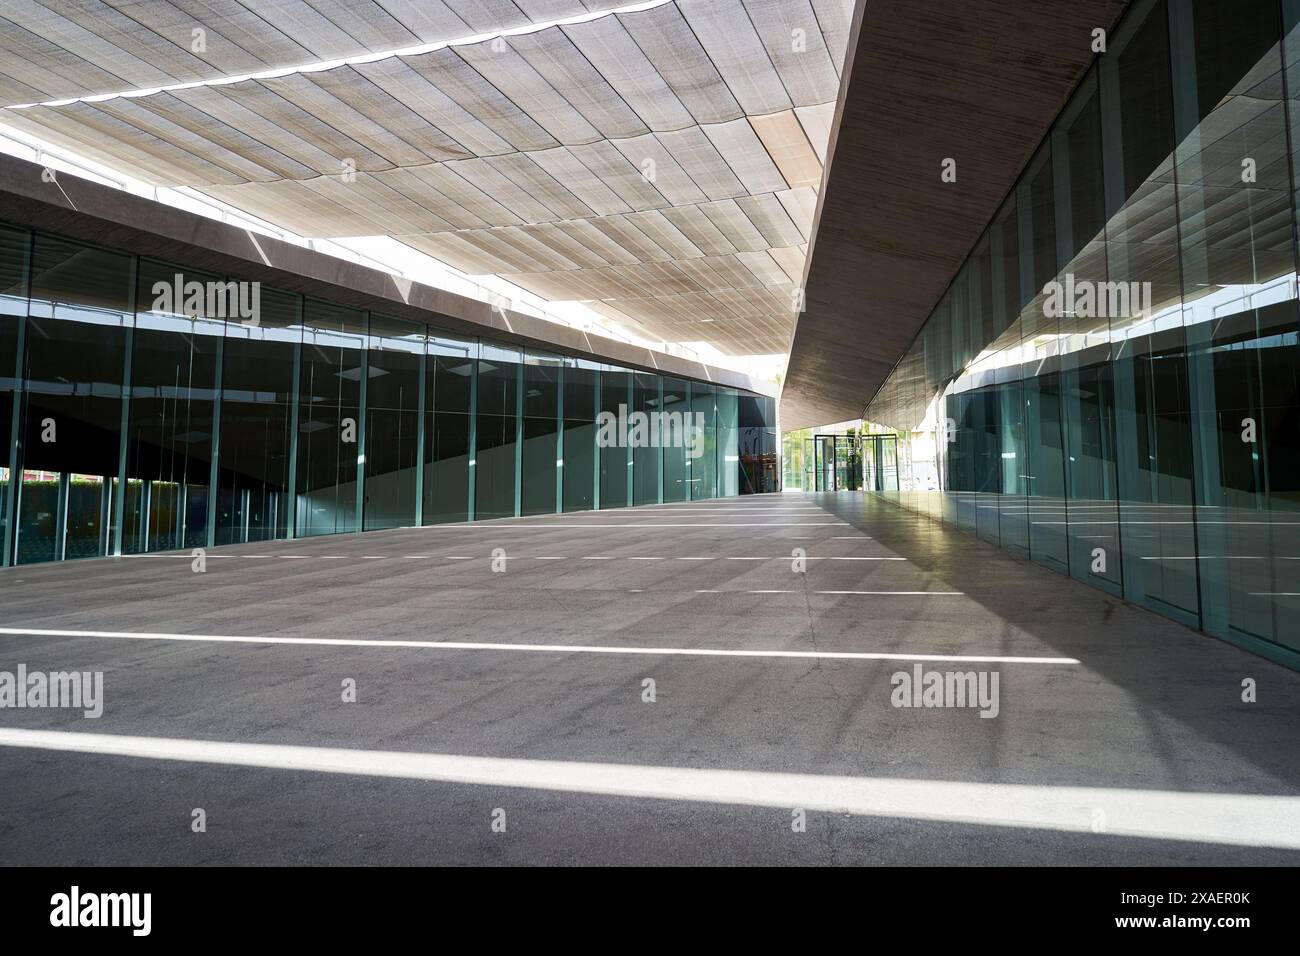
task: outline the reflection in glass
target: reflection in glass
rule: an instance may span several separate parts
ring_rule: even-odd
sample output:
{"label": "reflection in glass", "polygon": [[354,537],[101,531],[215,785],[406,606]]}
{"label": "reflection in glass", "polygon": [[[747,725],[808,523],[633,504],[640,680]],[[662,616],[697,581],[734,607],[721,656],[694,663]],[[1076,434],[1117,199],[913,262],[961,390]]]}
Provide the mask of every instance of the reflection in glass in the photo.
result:
{"label": "reflection in glass", "polygon": [[701,456],[694,458],[689,458],[687,464],[690,474],[690,500],[696,500],[718,497],[717,477],[718,473],[717,458],[717,424],[716,391],[712,384],[692,382],[690,386],[690,409],[697,422],[703,421],[704,433]]}
{"label": "reflection in glass", "polygon": [[220,439],[215,543],[224,544],[287,538],[291,526],[290,479],[292,456],[292,426],[297,395],[295,358],[302,335],[296,298],[264,288],[261,293],[261,318],[257,327],[228,322],[222,348]]}
{"label": "reflection in glass", "polygon": [[199,313],[190,315],[153,308],[155,284],[172,282],[176,274],[183,274],[185,281],[214,282],[217,278],[149,260],[141,260],[132,353],[123,552],[132,553],[206,546],[208,539],[208,512],[217,373],[225,324]]}
{"label": "reflection in glass", "polygon": [[[693,450],[688,444],[694,435],[695,420],[690,409],[688,382],[664,376],[663,381],[663,402],[662,409],[671,424],[682,423],[682,429],[675,438],[671,435],[665,437],[663,452],[663,502],[681,502],[689,499],[688,462]],[[695,450],[703,452],[703,437],[701,433]],[[685,429],[686,424],[692,429],[688,434]]]}
{"label": "reflection in glass", "polygon": [[475,342],[458,339],[439,333],[429,337],[425,395],[433,397],[426,414],[425,456],[422,513],[424,524],[465,521],[469,513],[469,494],[471,415],[475,369],[478,347]]}
{"label": "reflection in glass", "polygon": [[[600,468],[600,505],[602,509],[626,507],[630,505],[632,461],[631,451],[627,446],[627,415],[629,410],[632,373],[607,367],[601,374],[601,412],[614,416],[617,427],[611,435],[611,428],[603,431],[609,440],[602,441],[599,448]],[[603,432],[598,429],[598,442]]]}
{"label": "reflection in glass", "polygon": [[415,525],[421,385],[424,363],[425,339],[423,326],[418,326],[376,313],[370,313],[368,334],[368,374],[366,395],[364,525],[367,530]]}
{"label": "reflection in glass", "polygon": [[637,372],[633,377],[633,391],[630,412],[640,412],[644,416],[644,430],[630,424],[630,437],[633,444],[633,505],[653,504],[659,502],[662,447],[662,430],[659,417],[660,408],[659,385],[661,377]]}
{"label": "reflection in glass", "polygon": [[563,372],[564,380],[563,405],[564,420],[563,475],[563,508],[565,512],[587,510],[594,508],[594,493],[598,462],[596,444],[596,412],[599,401],[600,374],[596,363],[571,358],[565,360]]}
{"label": "reflection in glass", "polygon": [[[1295,275],[1296,143],[1300,121],[1300,2],[1283,0],[1284,42],[1279,43],[1279,8],[1272,1],[1142,0],[1132,6],[934,312],[867,412],[868,419],[895,428],[905,472],[898,500],[1110,592],[1294,665],[1283,649],[1300,649],[1300,595],[1295,587],[1300,548],[1300,413],[1296,399],[1300,362]],[[931,433],[943,489],[928,493],[922,472]],[[983,299],[984,276],[992,277],[992,297]],[[993,522],[988,498],[997,498],[997,531]]]}
{"label": "reflection in glass", "polygon": [[[649,503],[769,490],[777,485],[773,401],[724,389],[720,414],[715,386],[450,336],[425,325],[276,291],[239,280],[0,225],[0,556],[5,564],[185,549],[354,531]],[[157,294],[160,283],[169,292],[180,284],[199,283],[206,294],[177,302]],[[619,425],[599,448],[598,414],[607,409]],[[625,422],[635,413],[646,417],[635,447],[629,447]],[[705,427],[698,441],[683,426],[698,412]]]}
{"label": "reflection in glass", "polygon": [[[131,308],[132,261],[130,257],[39,235],[35,242],[31,280],[32,298],[27,326],[24,365],[23,480],[19,487],[16,554],[19,563],[102,555],[112,552],[107,513],[102,507],[84,508],[87,495],[100,491],[119,471],[124,369],[133,319]],[[73,498],[77,504],[76,521],[68,525],[68,505]],[[78,475],[77,490],[72,491],[73,475]]]}
{"label": "reflection in glass", "polygon": [[365,313],[311,300],[305,303],[299,386],[296,532],[300,537],[359,530],[357,472],[365,443],[361,415],[363,387],[368,387],[370,372],[367,359]]}
{"label": "reflection in glass", "polygon": [[522,514],[554,513],[557,505],[557,481],[559,476],[558,425],[561,361],[558,357],[530,353],[525,356],[523,372],[524,382],[523,404],[522,495]]}
{"label": "reflection in glass", "polygon": [[520,350],[483,342],[478,367],[475,465],[475,520],[516,516],[517,452],[520,390],[519,386],[522,358]]}

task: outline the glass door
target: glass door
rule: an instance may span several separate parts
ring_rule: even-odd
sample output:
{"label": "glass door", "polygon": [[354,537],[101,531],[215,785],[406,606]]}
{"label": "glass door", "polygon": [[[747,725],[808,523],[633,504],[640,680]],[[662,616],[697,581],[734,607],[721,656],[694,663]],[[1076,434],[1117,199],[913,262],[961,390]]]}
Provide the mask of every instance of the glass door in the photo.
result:
{"label": "glass door", "polygon": [[818,458],[819,471],[817,491],[831,491],[837,489],[836,480],[835,465],[836,461],[834,436],[817,436]]}
{"label": "glass door", "polygon": [[863,463],[862,446],[857,435],[847,435],[836,438],[837,474],[838,490],[860,491],[863,487]]}
{"label": "glass door", "polygon": [[877,492],[899,491],[899,485],[897,435],[869,435],[864,437],[866,443],[864,449],[866,489]]}

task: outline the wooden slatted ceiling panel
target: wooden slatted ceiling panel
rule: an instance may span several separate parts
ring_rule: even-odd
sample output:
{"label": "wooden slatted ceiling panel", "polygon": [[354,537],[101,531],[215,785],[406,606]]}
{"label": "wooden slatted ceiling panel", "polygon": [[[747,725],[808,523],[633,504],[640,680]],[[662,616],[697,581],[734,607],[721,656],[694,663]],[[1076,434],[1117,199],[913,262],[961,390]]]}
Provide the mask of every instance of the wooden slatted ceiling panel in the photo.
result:
{"label": "wooden slatted ceiling panel", "polygon": [[[168,86],[134,95],[6,109],[0,120],[161,186],[187,186],[304,236],[391,235],[470,274],[495,274],[548,298],[603,303],[646,335],[747,353],[783,351],[793,325],[792,290],[806,253],[840,68],[851,0],[675,0],[569,23],[543,25],[576,14],[620,11],[620,3],[578,0],[268,0],[260,28],[234,0],[135,0],[129,20],[109,2],[22,0],[0,11],[0,48],[15,55],[0,67],[0,90],[34,90],[49,98]],[[531,25],[543,24],[529,33],[220,83],[215,78],[407,48]],[[190,27],[208,29],[210,56],[190,50]]]}

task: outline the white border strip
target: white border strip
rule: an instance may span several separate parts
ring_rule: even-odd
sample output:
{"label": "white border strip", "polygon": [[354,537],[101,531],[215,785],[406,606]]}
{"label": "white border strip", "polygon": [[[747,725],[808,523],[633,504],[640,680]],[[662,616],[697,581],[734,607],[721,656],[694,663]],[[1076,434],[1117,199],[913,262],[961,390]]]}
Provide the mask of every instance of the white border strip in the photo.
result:
{"label": "white border strip", "polygon": [[744,658],[930,661],[1077,665],[1082,662],[1074,658],[941,655],[869,652],[794,651],[782,650],[740,650],[709,648],[620,647],[616,646],[397,640],[385,639],[346,639],[174,634],[173,633],[21,628],[0,627],[0,636],[96,638],[215,643],[234,643],[280,645],[407,648],[412,649],[510,651],[550,653],[579,653],[657,656],[731,657]]}
{"label": "white border strip", "polygon": [[[968,782],[544,760],[267,744],[0,728],[0,746],[120,757],[430,781],[445,783],[731,805],[804,809],[822,812],[1076,833],[1099,843],[1118,837],[1300,850],[1300,796]],[[1104,820],[1104,832],[1093,832],[1098,819]]]}

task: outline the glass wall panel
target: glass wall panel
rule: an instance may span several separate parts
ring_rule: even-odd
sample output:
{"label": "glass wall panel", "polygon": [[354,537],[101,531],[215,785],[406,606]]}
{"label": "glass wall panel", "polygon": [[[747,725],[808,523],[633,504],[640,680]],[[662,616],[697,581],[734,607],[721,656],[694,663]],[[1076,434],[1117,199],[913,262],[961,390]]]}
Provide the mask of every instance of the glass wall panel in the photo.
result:
{"label": "glass wall panel", "polygon": [[741,473],[738,424],[739,406],[739,396],[736,389],[719,387],[716,394],[717,426],[718,497],[737,496],[741,491]]}
{"label": "glass wall panel", "polygon": [[469,515],[470,447],[475,370],[478,348],[477,342],[436,333],[429,336],[425,395],[431,397],[431,404],[426,412],[425,469],[423,488],[423,523],[429,524],[467,520]]}
{"label": "glass wall panel", "polygon": [[1287,149],[1287,123],[1282,96],[1282,65],[1276,0],[1238,0],[1230,5],[1211,0],[1192,0],[1171,5],[1177,56],[1173,59],[1177,148],[1175,156],[1184,299],[1189,324],[1211,321],[1212,317],[1295,297],[1293,241],[1290,170]]}
{"label": "glass wall panel", "polygon": [[1026,422],[1024,414],[1026,405],[1021,368],[1018,363],[1020,354],[1020,346],[1011,346],[997,354],[1000,382],[994,389],[994,413],[1000,423],[1000,431],[995,448],[997,456],[995,464],[1000,474],[1001,492],[998,503],[998,526],[999,542],[1002,547],[1022,557],[1030,557],[1026,463],[1028,459]]}
{"label": "glass wall panel", "polygon": [[524,441],[522,453],[522,514],[554,513],[556,509],[560,462],[558,445],[561,360],[557,357],[528,352],[524,361],[523,427]]}
{"label": "glass wall panel", "polygon": [[989,439],[996,431],[996,423],[988,420],[985,396],[980,388],[982,380],[973,367],[976,348],[974,337],[976,330],[972,308],[969,267],[962,267],[950,290],[950,316],[958,351],[956,357],[959,375],[956,385],[964,391],[959,406],[962,413],[960,435],[966,478],[957,500],[959,526],[973,533],[979,534],[982,525],[987,535],[991,532],[996,539],[997,527],[997,505],[990,510],[987,506],[990,497]]}
{"label": "glass wall panel", "polygon": [[1059,571],[1069,571],[1066,554],[1065,431],[1061,418],[1061,372],[1044,372],[1024,380],[1024,412],[1028,469],[1027,487],[1032,493],[1027,497],[1030,526],[1030,557]]}
{"label": "glass wall panel", "polygon": [[1300,470],[1297,371],[1300,367],[1295,314],[1291,303],[1280,303],[1218,321],[1211,343],[1196,347],[1189,362],[1197,379],[1197,416],[1200,448],[1214,456],[1198,474],[1204,475],[1197,511],[1200,553],[1199,570],[1206,629],[1219,635],[1247,635],[1300,649],[1300,602],[1296,601],[1297,557],[1300,553]]}
{"label": "glass wall panel", "polygon": [[24,420],[22,434],[22,484],[19,490],[16,551],[18,563],[96,556],[112,552],[110,534],[112,482],[119,473],[124,396],[123,379],[133,320],[132,295],[133,261],[127,256],[41,235],[35,241],[24,362]]}
{"label": "glass wall panel", "polygon": [[632,373],[607,366],[601,373],[601,415],[614,426],[598,429],[598,438],[600,461],[600,505],[601,509],[626,507],[630,504],[632,460],[627,443],[627,419]]}
{"label": "glass wall panel", "polygon": [[364,423],[362,418],[363,392],[369,385],[365,313],[309,299],[304,305],[303,338],[299,384],[296,534],[302,537],[359,530],[358,493],[359,466],[365,444]]}
{"label": "glass wall panel", "polygon": [[[1297,3],[1285,2],[1286,41],[1279,49],[1275,4],[1251,0],[1228,10],[1200,2],[1174,6],[1179,69],[1174,76],[1179,141],[1177,156],[1191,422],[1195,428],[1196,533],[1202,626],[1211,633],[1262,639],[1300,648],[1300,595],[1282,582],[1296,580],[1297,485],[1295,471],[1300,448],[1296,411],[1296,328],[1292,188],[1294,156],[1287,153],[1287,109],[1292,134],[1297,130]],[[1285,55],[1286,87],[1279,82]]]}
{"label": "glass wall panel", "polygon": [[414,526],[416,515],[417,476],[419,467],[418,446],[422,414],[420,403],[426,337],[424,327],[371,312],[368,330],[368,374],[366,394],[364,529]]}
{"label": "glass wall panel", "polygon": [[[127,489],[122,549],[126,553],[202,547],[208,543],[209,494],[216,404],[216,379],[225,328],[223,303],[205,293],[220,282],[217,277],[142,258],[140,262],[132,358],[127,447]],[[190,283],[201,283],[203,296],[177,296],[176,289],[192,288]]]}
{"label": "glass wall panel", "polygon": [[520,393],[519,384],[522,361],[520,350],[483,342],[478,367],[475,467],[476,475],[475,520],[516,516],[516,494],[519,462],[517,461]]}
{"label": "glass wall panel", "polygon": [[712,384],[692,382],[690,386],[690,406],[696,422],[703,422],[703,440],[700,456],[688,458],[687,464],[690,474],[690,499],[695,500],[717,497],[717,478],[718,472],[716,390]]}
{"label": "glass wall panel", "polygon": [[949,485],[954,521],[960,529],[973,534],[976,530],[976,498],[977,480],[976,457],[978,442],[977,430],[982,428],[982,417],[978,400],[967,389],[970,383],[963,378],[950,385],[946,400],[948,418],[955,422],[953,438],[948,447]]}
{"label": "glass wall panel", "polygon": [[663,377],[663,409],[668,427],[663,439],[663,502],[681,502],[689,499],[689,471],[687,463],[693,453],[703,453],[703,433],[696,439],[695,420],[690,407],[689,385],[686,381],[669,377]]}
{"label": "glass wall panel", "polygon": [[600,399],[600,373],[598,364],[570,358],[564,360],[563,412],[564,416],[563,481],[563,507],[566,512],[588,510],[594,508],[594,493],[598,463],[596,443],[596,414]]}
{"label": "glass wall panel", "polygon": [[294,448],[293,439],[298,393],[294,374],[296,357],[302,336],[299,298],[263,288],[260,295],[261,316],[256,327],[228,321],[222,347],[220,448],[218,458],[218,497],[215,516],[215,544],[226,544],[286,538],[291,532],[291,468]]}
{"label": "glass wall panel", "polygon": [[[1300,317],[1296,305],[1296,144],[1300,134],[1300,0],[1242,2],[1138,0],[1084,79],[908,352],[870,405],[868,419],[896,428],[905,487],[920,487],[925,433],[933,427],[943,490],[940,518],[995,541],[981,499],[971,515],[969,494],[997,496],[999,544],[1096,586],[1295,666],[1300,666],[1300,595],[1293,586],[1300,547]],[[909,507],[935,514],[920,494],[900,496]],[[992,297],[982,294],[984,275],[992,277]],[[909,357],[920,348],[920,372]]]}
{"label": "glass wall panel", "polygon": [[1129,599],[1195,622],[1197,607],[1194,563],[1185,559],[1195,555],[1195,531],[1192,522],[1191,439],[1177,239],[1179,227],[1173,182],[1174,109],[1167,6],[1159,2],[1145,20],[1117,36],[1116,56],[1102,62],[1100,72],[1108,222],[1107,229],[1108,289],[1115,290],[1106,303],[1112,338],[1123,548],[1124,590]]}
{"label": "glass wall panel", "polygon": [[965,455],[960,428],[962,409],[953,383],[959,371],[953,351],[950,328],[951,297],[946,293],[940,300],[929,322],[933,330],[934,349],[937,429],[938,433],[936,454],[943,477],[939,511],[942,520],[955,524],[957,519],[958,489],[964,489],[967,479],[963,476],[966,470],[962,463]]}
{"label": "glass wall panel", "polygon": [[[983,426],[979,452],[986,487],[976,517],[976,531],[981,537],[1023,555],[1029,554],[1028,523],[1025,495],[1029,486],[1022,379],[1021,327],[1020,224],[1016,197],[1014,193],[995,217],[986,236],[977,244],[967,268],[975,328],[985,330],[975,339],[979,347],[969,375],[981,392]],[[926,377],[922,372],[929,359],[917,355],[915,370],[909,376],[906,404],[919,425],[924,416]],[[924,467],[911,440],[896,443],[902,471]],[[918,494],[931,479],[918,471],[900,484],[922,503],[916,506],[929,511],[928,496]],[[917,343],[929,348],[922,338]]]}
{"label": "glass wall panel", "polygon": [[[1100,103],[1095,72],[1088,74],[1053,130],[1027,188],[1033,206],[1032,295],[1022,327],[1036,354],[1048,356],[1059,373],[1060,420],[1065,488],[1064,500],[1052,498],[1037,518],[1036,538],[1045,545],[1045,563],[1068,567],[1076,577],[1117,589],[1121,563],[1114,447],[1114,398],[1110,374],[1109,321],[1105,310],[1094,308],[1093,291],[1104,289],[1106,274],[1104,234],[1104,190]],[[1055,470],[1058,458],[1055,448],[1043,450],[1046,465]],[[1066,533],[1067,553],[1061,551],[1061,531]]]}
{"label": "glass wall panel", "polygon": [[[426,326],[271,290],[254,283],[0,225],[0,535],[5,563],[178,549],[431,523],[780,490],[773,400],[732,388],[718,393],[714,386],[445,336]],[[600,447],[601,412],[612,416],[608,447]],[[627,421],[638,412],[643,423],[634,443],[628,442]]]}
{"label": "glass wall panel", "polygon": [[656,504],[659,500],[659,485],[661,474],[662,442],[659,393],[660,376],[639,372],[634,374],[631,413],[640,412],[639,416],[629,418],[629,441],[633,448],[633,505]]}
{"label": "glass wall panel", "polygon": [[774,401],[770,397],[745,393],[739,393],[737,405],[738,450],[740,462],[740,488],[742,494],[770,493],[779,490],[779,462],[777,456]]}
{"label": "glass wall panel", "polygon": [[[979,537],[996,544],[1000,542],[1000,514],[1004,479],[1001,451],[1005,430],[996,384],[998,371],[990,350],[995,340],[993,333],[1001,310],[994,310],[991,240],[987,236],[978,243],[965,267],[960,281],[965,287],[973,354],[968,372],[971,383],[979,390],[982,426],[977,433],[976,463],[978,476],[976,508],[976,532]],[[897,450],[895,442],[889,442],[889,452],[892,456]],[[910,494],[910,488],[900,488],[900,495]]]}
{"label": "glass wall panel", "polygon": [[20,424],[17,415],[20,410],[21,357],[19,353],[20,334],[27,311],[27,268],[31,236],[27,231],[0,226],[0,565],[10,562],[9,550],[12,545],[10,515],[13,494],[16,486],[17,450],[15,439]]}
{"label": "glass wall panel", "polygon": [[1022,302],[1008,332],[1018,338],[1024,407],[1026,516],[1030,558],[1043,565],[1068,573],[1066,463],[1066,432],[1062,396],[1061,350],[1058,319],[1035,283],[1043,268],[1034,261],[1045,257],[1050,265],[1056,260],[1054,210],[1050,209],[1054,184],[1050,162],[1042,154],[1035,159],[1039,187],[1035,191],[1026,180],[1017,187],[1018,255],[1018,285],[1005,287],[1008,300]]}
{"label": "glass wall panel", "polygon": [[[1295,237],[1300,241],[1300,149],[1296,149],[1300,141],[1300,0],[1281,0],[1283,27],[1283,37],[1281,45],[1285,94],[1285,108],[1289,135],[1288,140],[1288,161],[1291,172],[1292,219],[1296,221]],[[1300,249],[1296,249],[1296,258],[1300,261]]]}

